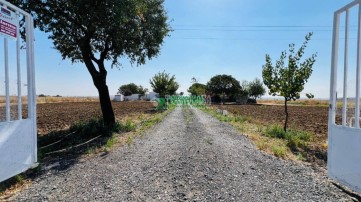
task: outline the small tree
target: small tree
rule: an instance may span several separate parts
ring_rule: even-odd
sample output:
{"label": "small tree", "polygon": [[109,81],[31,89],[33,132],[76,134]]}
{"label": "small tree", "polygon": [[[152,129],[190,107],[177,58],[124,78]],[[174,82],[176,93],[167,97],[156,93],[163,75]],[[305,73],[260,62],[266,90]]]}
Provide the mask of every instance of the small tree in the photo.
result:
{"label": "small tree", "polygon": [[[295,100],[300,98],[300,92],[304,89],[304,85],[312,73],[312,69],[314,62],[315,64],[317,54],[312,54],[312,56],[306,59],[302,62],[300,61],[309,40],[311,39],[312,33],[310,33],[305,36],[305,41],[298,51],[296,53],[294,47],[295,47],[294,43],[289,45],[289,55],[287,55],[286,50],[282,52],[279,60],[277,60],[275,65],[273,65],[270,56],[266,53],[266,63],[263,67],[262,73],[264,84],[268,87],[270,95],[275,96],[280,96],[284,97],[284,102],[286,119],[284,125],[284,131],[288,130],[287,129],[288,119],[288,115],[287,102],[291,100]],[[288,64],[286,67],[284,61],[288,57]]]}
{"label": "small tree", "polygon": [[257,78],[255,79],[249,83],[248,87],[248,91],[249,97],[250,97],[255,100],[258,98],[259,98],[264,95],[266,91],[260,79]]}
{"label": "small tree", "polygon": [[224,97],[237,96],[240,92],[241,94],[242,89],[238,80],[237,80],[230,75],[217,75],[213,77],[212,77],[208,83],[207,81],[207,90],[208,90],[214,94],[222,97],[222,101],[224,104]]}
{"label": "small tree", "polygon": [[206,85],[198,83],[194,83],[189,87],[188,92],[192,94],[191,95],[199,96],[200,95],[205,95],[206,93]]}
{"label": "small tree", "polygon": [[175,80],[175,75],[171,76],[164,71],[157,73],[151,80],[150,78],[150,83],[152,87],[154,92],[159,93],[160,97],[164,98],[167,94],[171,95],[175,94],[179,87],[179,85]]}

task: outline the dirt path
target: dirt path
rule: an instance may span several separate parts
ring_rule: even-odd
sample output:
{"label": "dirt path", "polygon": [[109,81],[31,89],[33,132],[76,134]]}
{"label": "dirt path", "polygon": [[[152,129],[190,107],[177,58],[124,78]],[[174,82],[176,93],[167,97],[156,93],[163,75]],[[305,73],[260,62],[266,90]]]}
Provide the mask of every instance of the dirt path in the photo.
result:
{"label": "dirt path", "polygon": [[328,182],[325,176],[307,167],[284,161],[258,151],[247,138],[239,134],[229,126],[196,109],[184,109],[178,108],[161,123],[145,134],[143,138],[136,140],[132,146],[119,148],[105,156],[101,156],[86,160],[70,166],[65,162],[49,170],[25,190],[10,200],[21,201],[353,201],[350,197]]}

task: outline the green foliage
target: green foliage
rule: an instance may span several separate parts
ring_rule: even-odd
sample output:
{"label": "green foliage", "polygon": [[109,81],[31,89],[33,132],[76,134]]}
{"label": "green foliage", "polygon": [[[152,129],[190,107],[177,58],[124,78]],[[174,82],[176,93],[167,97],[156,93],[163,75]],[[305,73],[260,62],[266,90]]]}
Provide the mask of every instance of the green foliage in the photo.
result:
{"label": "green foliage", "polygon": [[[166,11],[163,6],[164,0],[91,0],[10,0],[10,2],[31,13],[34,18],[36,26],[42,31],[46,32],[52,41],[54,46],[61,54],[63,59],[69,59],[73,62],[80,62],[84,63],[93,80],[94,85],[98,90],[103,116],[103,118],[107,125],[112,125],[116,122],[110,100],[108,87],[106,83],[107,71],[104,62],[110,60],[113,66],[121,66],[118,59],[124,57],[129,58],[130,62],[138,65],[145,64],[146,60],[157,56],[164,39],[168,34],[170,30],[170,26],[167,22],[167,16]],[[24,29],[21,29],[24,37]],[[23,21],[20,25],[24,25]]]}
{"label": "green foliage", "polygon": [[124,94],[122,95],[128,96],[134,94],[138,94],[143,95],[149,90],[140,85],[138,87],[137,85],[133,83],[128,83],[130,84],[126,84],[119,87],[118,92],[120,94]]}
{"label": "green foliage", "polygon": [[286,135],[286,133],[281,126],[277,125],[270,125],[266,127],[264,134],[265,136],[275,138],[285,139]]}
{"label": "green foliage", "polygon": [[[287,55],[286,50],[282,52],[279,60],[277,60],[275,65],[273,65],[270,57],[267,53],[266,58],[266,63],[263,67],[262,74],[264,83],[268,87],[270,95],[276,96],[280,96],[284,97],[287,101],[299,99],[300,97],[300,92],[304,89],[304,85],[312,73],[312,67],[316,60],[316,54],[314,54],[309,58],[306,59],[302,62],[300,61],[303,55],[308,42],[311,39],[312,33],[310,33],[305,36],[305,41],[298,51],[295,53],[295,45],[290,43],[289,48],[289,55]],[[288,58],[288,64],[289,65],[285,66],[285,59]]]}
{"label": "green foliage", "polygon": [[188,92],[195,96],[205,95],[206,91],[206,85],[198,83],[194,83],[189,87]]}
{"label": "green foliage", "polygon": [[[279,60],[277,60],[275,65],[272,64],[272,60],[268,54],[266,56],[266,63],[267,64],[263,65],[262,75],[264,83],[269,89],[269,94],[273,96],[281,96],[285,98],[285,110],[286,118],[284,128],[285,132],[287,129],[288,116],[287,107],[287,102],[291,100],[295,100],[300,98],[300,93],[304,88],[305,84],[312,73],[312,68],[316,60],[317,54],[314,54],[310,57],[301,62],[301,59],[304,54],[305,49],[313,33],[308,33],[305,38],[305,41],[297,52],[295,50],[295,44],[289,44],[289,52],[288,56],[285,50],[282,52]],[[285,61],[286,57],[288,60],[285,67]]]}
{"label": "green foliage", "polygon": [[136,129],[136,124],[130,119],[128,119],[123,122],[119,123],[120,131],[128,132],[133,131]]}
{"label": "green foliage", "polygon": [[105,144],[106,149],[107,148],[111,148],[115,145],[117,141],[115,137],[113,136],[107,140]]}
{"label": "green foliage", "polygon": [[240,92],[240,96],[243,97],[247,97],[248,99],[249,95],[249,84],[251,83],[247,82],[249,81],[243,80],[241,84],[241,87],[242,91]]}
{"label": "green foliage", "polygon": [[[118,65],[118,57],[127,56],[133,62],[140,64],[144,64],[146,59],[156,56],[160,50],[160,46],[170,30],[167,20],[166,12],[163,6],[164,0],[124,0],[120,1],[116,0],[92,0],[94,1],[83,0],[10,0],[10,2],[31,13],[35,19],[36,25],[40,30],[49,33],[49,38],[52,39],[55,47],[62,55],[64,59],[68,58],[75,62],[83,62],[85,57],[89,57],[93,62],[98,63],[103,62],[102,60],[111,60],[114,65]],[[99,60],[94,58],[99,53]]]}
{"label": "green foliage", "polygon": [[230,75],[217,75],[213,77],[208,82],[206,86],[208,91],[212,92],[213,94],[220,95],[221,95],[223,99],[223,101],[225,96],[229,97],[231,96],[235,96],[239,95],[242,91],[242,89],[238,80],[237,80]]}
{"label": "green foliage", "polygon": [[138,93],[138,87],[137,85],[133,83],[128,83],[130,84],[125,84],[119,87],[118,92],[118,94],[122,94],[126,96],[132,95],[133,94]]}
{"label": "green foliage", "polygon": [[305,161],[306,159],[303,155],[302,153],[298,153],[296,156],[296,158],[300,161]]}
{"label": "green foliage", "polygon": [[153,77],[150,81],[150,83],[152,87],[154,92],[159,93],[160,97],[164,98],[166,94],[167,95],[174,95],[178,89],[179,88],[179,84],[176,81],[176,79],[174,75],[172,76],[171,77],[169,73],[165,73],[165,71],[161,72],[160,72],[153,76]]}
{"label": "green foliage", "polygon": [[295,150],[298,148],[306,146],[308,142],[312,140],[312,135],[309,133],[304,131],[300,131],[292,129],[285,132],[281,126],[277,125],[268,125],[264,133],[265,136],[275,138],[283,139],[287,140],[287,146],[292,149]]}
{"label": "green foliage", "polygon": [[266,91],[260,79],[257,78],[250,82],[249,81],[248,88],[248,93],[250,97],[256,100],[258,98],[259,98],[264,95]]}
{"label": "green foliage", "polygon": [[287,130],[286,136],[287,142],[287,146],[294,150],[297,150],[297,148],[303,147],[307,146],[307,143],[312,139],[312,135],[309,133],[304,131],[290,130],[288,132]]}
{"label": "green foliage", "polygon": [[110,127],[106,125],[105,124],[103,120],[104,119],[92,119],[88,122],[81,122],[74,125],[70,128],[70,131],[76,131],[78,137],[95,137],[99,135],[107,136],[111,136],[113,132],[120,132],[119,123],[114,124],[113,127]]}

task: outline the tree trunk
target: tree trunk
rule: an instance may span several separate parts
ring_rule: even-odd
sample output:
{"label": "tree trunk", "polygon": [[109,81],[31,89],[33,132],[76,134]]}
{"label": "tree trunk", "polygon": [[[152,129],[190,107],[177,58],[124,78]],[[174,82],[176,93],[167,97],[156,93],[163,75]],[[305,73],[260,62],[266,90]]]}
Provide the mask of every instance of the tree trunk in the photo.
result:
{"label": "tree trunk", "polygon": [[288,111],[287,104],[287,100],[285,97],[285,113],[286,117],[285,118],[284,129],[285,133],[287,131],[288,121]]}
{"label": "tree trunk", "polygon": [[[90,45],[90,36],[86,36],[81,40],[79,41],[83,59],[86,66],[92,78],[94,84],[98,91],[101,108],[104,124],[107,126],[113,126],[115,123],[115,118],[110,98],[109,93],[108,87],[106,83],[107,72],[104,65],[104,60],[108,51],[107,47],[101,54],[100,59],[95,59],[92,53],[92,50]],[[98,65],[98,71],[95,66],[94,63]]]}
{"label": "tree trunk", "polygon": [[109,94],[108,86],[106,84],[105,79],[104,82],[101,82],[96,85],[96,86],[98,90],[100,103],[103,117],[104,123],[105,125],[109,126],[113,126],[115,123],[115,117],[112,106]]}
{"label": "tree trunk", "polygon": [[222,100],[221,101],[223,106],[225,104],[224,97],[225,97],[225,93],[223,91],[222,96]]}
{"label": "tree trunk", "polygon": [[98,91],[101,108],[104,124],[108,126],[113,126],[115,123],[115,118],[110,98],[109,93],[108,86],[106,85],[106,81],[107,73],[105,69],[103,64],[99,64],[102,65],[98,68],[102,68],[102,71],[95,71],[95,68],[91,60],[84,60],[87,68],[89,72],[90,73],[94,84]]}

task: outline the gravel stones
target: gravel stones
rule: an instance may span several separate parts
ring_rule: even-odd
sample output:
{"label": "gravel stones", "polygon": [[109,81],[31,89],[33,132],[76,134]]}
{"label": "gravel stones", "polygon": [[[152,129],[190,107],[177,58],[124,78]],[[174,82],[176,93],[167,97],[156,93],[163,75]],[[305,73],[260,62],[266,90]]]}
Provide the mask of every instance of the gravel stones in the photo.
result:
{"label": "gravel stones", "polygon": [[315,171],[309,167],[292,162],[287,162],[259,151],[246,137],[236,132],[233,128],[194,108],[176,108],[164,121],[145,133],[143,137],[135,140],[133,145],[116,149],[108,154],[89,159],[83,160],[65,169],[53,167],[37,179],[27,188],[11,199],[17,201],[352,201],[351,197],[347,195],[330,183],[323,173]]}

